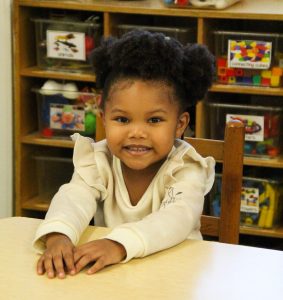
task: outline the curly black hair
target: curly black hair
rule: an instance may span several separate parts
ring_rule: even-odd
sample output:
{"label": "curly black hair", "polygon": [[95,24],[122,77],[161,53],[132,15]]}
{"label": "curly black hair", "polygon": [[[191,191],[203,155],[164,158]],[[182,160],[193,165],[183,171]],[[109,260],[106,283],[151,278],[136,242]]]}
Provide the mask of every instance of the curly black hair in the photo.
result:
{"label": "curly black hair", "polygon": [[125,34],[119,39],[111,37],[103,40],[100,46],[93,51],[91,58],[91,62],[94,68],[96,75],[96,87],[103,89],[102,98],[102,106],[107,99],[110,90],[114,83],[122,79],[137,79],[147,81],[156,81],[164,82],[168,85],[173,87],[173,93],[181,108],[183,110],[195,104],[197,100],[202,99],[211,85],[215,69],[215,62],[214,57],[205,46],[198,44],[188,44],[184,46],[174,38],[170,38],[161,33],[153,33],[141,30],[134,30]]}

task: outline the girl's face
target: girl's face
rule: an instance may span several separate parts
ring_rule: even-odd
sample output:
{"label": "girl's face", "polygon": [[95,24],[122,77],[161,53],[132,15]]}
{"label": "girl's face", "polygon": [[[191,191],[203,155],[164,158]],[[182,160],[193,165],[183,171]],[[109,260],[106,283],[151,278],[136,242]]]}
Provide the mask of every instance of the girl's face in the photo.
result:
{"label": "girl's face", "polygon": [[103,116],[106,136],[108,146],[113,155],[119,158],[124,166],[134,170],[145,170],[155,165],[159,167],[172,148],[175,138],[180,138],[189,122],[189,114],[186,112],[179,115],[179,108],[176,102],[172,100],[172,94],[171,89],[164,85],[155,83],[136,80],[131,82],[125,80],[120,82],[113,87],[109,94],[109,98],[106,102]]}

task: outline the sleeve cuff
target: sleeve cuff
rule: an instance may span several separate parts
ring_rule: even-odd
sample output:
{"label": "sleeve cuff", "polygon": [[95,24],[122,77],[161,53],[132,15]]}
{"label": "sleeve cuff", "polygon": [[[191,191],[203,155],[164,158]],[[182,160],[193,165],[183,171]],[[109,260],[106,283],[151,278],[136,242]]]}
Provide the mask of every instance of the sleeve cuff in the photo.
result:
{"label": "sleeve cuff", "polygon": [[75,245],[79,242],[79,237],[77,235],[75,230],[73,229],[68,225],[59,221],[57,221],[50,223],[46,223],[43,221],[42,225],[40,225],[36,233],[35,238],[32,243],[33,247],[38,253],[42,253],[44,252],[46,248],[45,243],[45,236],[50,233],[56,232],[64,234],[69,237],[73,244]]}
{"label": "sleeve cuff", "polygon": [[130,228],[126,228],[120,227],[119,228],[115,228],[111,233],[104,237],[107,239],[115,241],[123,245],[125,249],[127,254],[125,259],[120,263],[123,263],[127,262],[130,260],[135,257],[140,257],[144,256],[144,244],[141,238],[137,233]]}

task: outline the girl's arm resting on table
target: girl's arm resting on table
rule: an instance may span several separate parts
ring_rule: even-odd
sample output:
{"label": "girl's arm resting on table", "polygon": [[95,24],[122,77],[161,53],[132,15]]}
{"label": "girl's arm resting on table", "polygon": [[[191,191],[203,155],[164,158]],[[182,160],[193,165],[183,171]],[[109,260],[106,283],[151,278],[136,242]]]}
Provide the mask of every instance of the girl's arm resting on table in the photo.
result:
{"label": "girl's arm resting on table", "polygon": [[[96,210],[97,205],[96,200],[100,197],[100,193],[97,189],[90,187],[82,180],[78,174],[74,173],[73,177],[70,183],[63,185],[53,199],[45,219],[38,228],[34,242],[34,247],[38,249],[42,254],[37,263],[37,272],[40,276],[46,272],[49,278],[53,278],[57,276],[64,279],[66,271],[72,275],[77,274],[74,257],[74,249],[82,233],[88,225]],[[65,272],[64,265],[67,267]]]}
{"label": "girl's arm resting on table", "polygon": [[74,173],[71,182],[60,187],[59,191],[54,195],[45,219],[37,229],[33,245],[35,249],[42,253],[45,249],[45,243],[44,236],[50,233],[55,232],[64,234],[71,240],[74,245],[76,245],[82,233],[89,224],[96,211],[97,206],[96,202],[100,197],[100,191],[97,189],[89,186],[82,180],[78,174]]}

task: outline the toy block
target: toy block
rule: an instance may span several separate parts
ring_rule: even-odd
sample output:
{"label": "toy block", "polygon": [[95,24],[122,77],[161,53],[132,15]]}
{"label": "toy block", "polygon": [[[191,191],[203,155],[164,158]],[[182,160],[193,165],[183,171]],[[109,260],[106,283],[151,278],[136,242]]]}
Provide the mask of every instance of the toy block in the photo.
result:
{"label": "toy block", "polygon": [[217,75],[222,76],[226,76],[227,74],[227,68],[225,67],[218,67]]}
{"label": "toy block", "polygon": [[270,86],[270,80],[271,82],[270,78],[266,78],[262,77],[261,80],[261,85],[264,86]]}
{"label": "toy block", "polygon": [[252,79],[253,85],[259,86],[261,82],[261,76],[259,75],[256,75],[252,76]]}
{"label": "toy block", "polygon": [[277,67],[273,67],[272,70],[272,77],[273,75],[276,76],[282,76],[282,72],[283,74],[282,69],[283,68]]}
{"label": "toy block", "polygon": [[235,70],[235,75],[236,77],[240,77],[244,75],[243,69],[237,68]]}
{"label": "toy block", "polygon": [[228,83],[228,78],[225,74],[224,76],[218,76],[218,81],[221,83],[226,83],[224,84]]}
{"label": "toy block", "polygon": [[272,74],[271,71],[267,70],[263,70],[262,72],[261,70],[261,74],[262,78],[269,78],[270,79]]}
{"label": "toy block", "polygon": [[227,67],[227,59],[225,58],[219,57],[221,58],[217,58],[217,66],[220,67]]}
{"label": "toy block", "polygon": [[281,76],[278,76],[272,75],[270,81],[270,85],[273,87],[278,87],[280,84],[280,80]]}
{"label": "toy block", "polygon": [[227,68],[226,73],[227,76],[235,76],[235,69],[233,68]]}
{"label": "toy block", "polygon": [[234,76],[228,76],[228,83],[231,84],[235,84],[236,82],[236,77]]}
{"label": "toy block", "polygon": [[245,84],[252,84],[253,82],[252,77],[248,77],[244,76],[242,78],[242,82]]}

